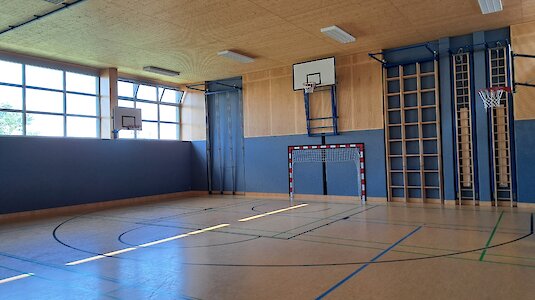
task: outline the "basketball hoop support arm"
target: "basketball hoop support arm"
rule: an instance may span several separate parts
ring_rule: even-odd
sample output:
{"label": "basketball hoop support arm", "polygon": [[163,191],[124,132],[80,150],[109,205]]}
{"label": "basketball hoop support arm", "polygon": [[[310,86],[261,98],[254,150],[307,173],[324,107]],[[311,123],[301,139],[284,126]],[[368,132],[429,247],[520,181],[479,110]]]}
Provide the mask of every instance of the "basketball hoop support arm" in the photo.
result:
{"label": "basketball hoop support arm", "polygon": [[[381,63],[384,67],[388,67],[389,65],[387,60],[378,56],[380,56],[384,57],[385,54],[391,53],[418,48],[424,47],[433,55],[432,59],[437,59],[438,55],[438,51],[435,50],[430,46],[434,43],[430,42],[426,42],[428,43],[423,43],[409,46],[403,47],[387,50],[381,51],[383,52],[369,53],[368,55],[375,60]],[[394,64],[396,65],[403,65],[413,63],[413,61],[404,61],[402,62]]]}
{"label": "basketball hoop support arm", "polygon": [[513,93],[517,92],[516,91],[516,87],[518,86],[535,87],[535,84],[527,82],[516,82],[514,77],[515,71],[515,58],[520,57],[520,58],[524,58],[535,59],[535,55],[523,54],[518,54],[513,52],[512,54],[511,52],[512,60],[512,65],[511,63],[512,69],[512,80],[513,84],[512,85]]}
{"label": "basketball hoop support arm", "polygon": [[[242,89],[243,88],[237,86],[231,85],[217,81],[211,81],[210,84],[213,84],[223,86],[228,88],[228,89],[216,91],[212,91],[208,88],[207,87],[208,83],[201,83],[197,84],[187,85],[187,88],[190,89],[203,92],[205,95],[209,95],[218,94],[237,91]],[[203,86],[206,88],[199,88],[199,86]]]}

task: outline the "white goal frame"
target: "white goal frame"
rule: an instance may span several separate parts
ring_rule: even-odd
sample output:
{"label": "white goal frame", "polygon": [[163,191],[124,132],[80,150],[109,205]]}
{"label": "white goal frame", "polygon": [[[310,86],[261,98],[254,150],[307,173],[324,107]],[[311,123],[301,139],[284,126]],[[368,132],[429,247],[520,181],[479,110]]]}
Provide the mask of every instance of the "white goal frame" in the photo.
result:
{"label": "white goal frame", "polygon": [[[366,188],[365,171],[364,148],[364,144],[360,143],[352,143],[348,144],[338,144],[316,145],[311,145],[289,146],[288,149],[289,186],[289,190],[290,198],[293,199],[294,195],[294,165],[297,163],[328,162],[342,162],[353,161],[360,166],[360,174],[356,181],[356,184],[360,184],[361,195],[361,201],[364,205],[366,201]],[[329,150],[333,150],[332,153],[334,154],[338,152],[338,155],[331,155]],[[310,154],[313,154],[307,156],[305,150]],[[307,151],[313,151],[312,153]],[[355,152],[350,151],[351,149]]]}

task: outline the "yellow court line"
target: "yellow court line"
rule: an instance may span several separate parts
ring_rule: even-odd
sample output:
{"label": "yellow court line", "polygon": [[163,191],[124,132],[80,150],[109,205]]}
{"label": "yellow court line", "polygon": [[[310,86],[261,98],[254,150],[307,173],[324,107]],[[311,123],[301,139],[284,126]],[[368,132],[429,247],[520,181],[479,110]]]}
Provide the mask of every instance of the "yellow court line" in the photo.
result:
{"label": "yellow court line", "polygon": [[303,207],[309,205],[307,204],[300,204],[302,205],[293,206],[286,208],[273,211],[266,213],[253,216],[245,218],[238,220],[240,222],[244,222],[256,219],[270,215],[286,211]]}
{"label": "yellow court line", "polygon": [[171,237],[139,245],[135,247],[132,247],[110,252],[104,254],[91,257],[84,259],[71,262],[64,264],[70,266],[76,265],[104,258],[135,250],[141,248],[143,248],[167,242],[189,236],[217,229],[231,225],[229,224],[221,224],[214,226],[210,227]]}
{"label": "yellow court line", "polygon": [[0,280],[0,284],[2,284],[13,281],[25,278],[30,277],[34,275],[33,273],[26,273],[28,274],[23,274],[7,278]]}

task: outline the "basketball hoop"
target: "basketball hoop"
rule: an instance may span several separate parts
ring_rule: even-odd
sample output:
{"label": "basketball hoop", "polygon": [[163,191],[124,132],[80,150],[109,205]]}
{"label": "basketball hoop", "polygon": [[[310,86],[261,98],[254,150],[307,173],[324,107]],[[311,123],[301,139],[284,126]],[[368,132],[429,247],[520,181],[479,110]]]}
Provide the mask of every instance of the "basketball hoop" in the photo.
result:
{"label": "basketball hoop", "polygon": [[305,94],[306,93],[313,93],[316,86],[316,83],[314,82],[305,82],[307,83],[303,83],[304,87]]}
{"label": "basketball hoop", "polygon": [[485,108],[486,109],[496,107],[500,107],[503,94],[508,92],[512,92],[510,87],[490,87],[492,88],[488,88],[477,91],[479,95],[483,101]]}

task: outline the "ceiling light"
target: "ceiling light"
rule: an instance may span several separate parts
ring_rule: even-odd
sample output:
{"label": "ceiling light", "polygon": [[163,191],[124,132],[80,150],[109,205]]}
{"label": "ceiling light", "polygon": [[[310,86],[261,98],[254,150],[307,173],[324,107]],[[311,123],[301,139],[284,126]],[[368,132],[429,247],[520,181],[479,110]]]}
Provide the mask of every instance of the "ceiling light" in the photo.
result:
{"label": "ceiling light", "polygon": [[254,59],[250,57],[243,55],[229,50],[226,50],[216,53],[220,56],[227,58],[243,63],[249,63],[254,62]]}
{"label": "ceiling light", "polygon": [[44,0],[44,1],[57,5],[61,4],[65,2],[65,0]]}
{"label": "ceiling light", "polygon": [[353,36],[336,26],[334,25],[332,26],[326,27],[321,29],[321,32],[333,39],[341,43],[349,43],[354,42],[357,40]]}
{"label": "ceiling light", "polygon": [[503,10],[503,8],[501,0],[478,0],[480,8],[482,12],[482,14],[486,14],[498,12]]}
{"label": "ceiling light", "polygon": [[153,66],[147,66],[142,69],[145,71],[155,73],[160,75],[171,76],[177,76],[181,73],[180,72],[169,70]]}

